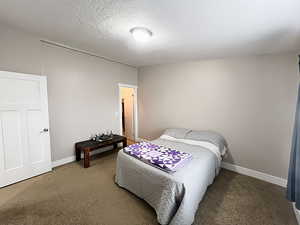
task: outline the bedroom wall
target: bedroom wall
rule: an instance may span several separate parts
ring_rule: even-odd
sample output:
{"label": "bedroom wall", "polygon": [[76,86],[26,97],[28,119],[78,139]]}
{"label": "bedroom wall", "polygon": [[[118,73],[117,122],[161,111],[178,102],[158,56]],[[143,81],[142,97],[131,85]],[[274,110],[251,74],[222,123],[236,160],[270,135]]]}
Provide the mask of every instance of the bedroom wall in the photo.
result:
{"label": "bedroom wall", "polygon": [[42,44],[39,37],[25,33],[19,30],[0,24],[0,70],[41,75],[46,75],[48,80],[48,92],[50,124],[50,132],[52,155],[52,160],[58,160],[74,155],[74,143],[86,139],[93,133],[108,130],[119,131],[118,104],[118,83],[123,83],[137,85],[137,69],[117,63],[110,62],[102,59],[54,46]]}
{"label": "bedroom wall", "polygon": [[214,130],[223,134],[229,143],[230,153],[226,161],[233,164],[259,171],[286,179],[287,175],[293,122],[296,103],[297,88],[299,79],[297,54],[283,54],[281,55],[271,55],[237,58],[199,61],[175,64],[152,66],[140,68],[138,76],[139,130],[140,138],[152,139],[160,136],[165,128],[172,127],[182,127],[201,130],[206,129]]}

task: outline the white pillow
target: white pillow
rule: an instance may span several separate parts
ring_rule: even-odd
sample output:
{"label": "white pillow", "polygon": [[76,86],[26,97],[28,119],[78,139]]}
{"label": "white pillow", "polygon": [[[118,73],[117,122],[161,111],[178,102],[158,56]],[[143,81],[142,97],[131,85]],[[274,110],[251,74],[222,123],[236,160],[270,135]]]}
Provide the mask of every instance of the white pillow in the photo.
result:
{"label": "white pillow", "polygon": [[209,150],[214,153],[217,157],[220,162],[222,160],[222,156],[225,155],[227,149],[224,147],[225,148],[221,150],[218,146],[210,142],[206,141],[201,141],[186,139],[181,139],[175,138],[171,136],[163,134],[160,138],[166,140],[172,141],[179,142],[192,145],[200,146],[205,148]]}
{"label": "white pillow", "polygon": [[184,139],[187,134],[191,131],[190,129],[180,128],[169,128],[165,130],[163,134],[166,135],[179,139]]}

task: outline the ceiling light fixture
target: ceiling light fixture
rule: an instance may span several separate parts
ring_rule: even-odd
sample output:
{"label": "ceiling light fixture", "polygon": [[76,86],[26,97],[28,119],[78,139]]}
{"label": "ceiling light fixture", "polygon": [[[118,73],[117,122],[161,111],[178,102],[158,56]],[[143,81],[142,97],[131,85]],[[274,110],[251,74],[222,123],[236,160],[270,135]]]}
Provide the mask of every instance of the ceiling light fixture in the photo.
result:
{"label": "ceiling light fixture", "polygon": [[135,40],[141,42],[145,42],[147,41],[152,37],[153,33],[148,29],[144,27],[135,27],[131,29],[130,28],[130,32],[133,36]]}

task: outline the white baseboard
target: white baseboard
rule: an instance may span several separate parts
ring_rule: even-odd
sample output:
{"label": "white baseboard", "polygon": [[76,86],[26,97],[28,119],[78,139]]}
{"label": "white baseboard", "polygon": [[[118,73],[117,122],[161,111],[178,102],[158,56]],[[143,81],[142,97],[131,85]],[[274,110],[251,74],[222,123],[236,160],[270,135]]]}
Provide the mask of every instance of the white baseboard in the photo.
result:
{"label": "white baseboard", "polygon": [[224,162],[222,162],[221,167],[228,170],[236,172],[240,174],[246,175],[252,177],[265,181],[271,183],[284,187],[286,187],[287,183],[287,180],[282,178],[271,175],[254,170],[246,168],[232,164]]}
{"label": "white baseboard", "polygon": [[[250,169],[236,165],[224,162],[222,162],[221,167],[228,170],[241,174],[256,178],[270,183],[274,184],[284,187],[288,186],[287,185],[287,180],[282,178],[271,175],[264,173],[251,169]],[[142,138],[137,138],[137,141],[150,141]]]}
{"label": "white baseboard", "polygon": [[299,225],[300,225],[300,210],[299,210],[295,207],[295,203],[291,203],[293,204],[293,207],[297,221]]}
{"label": "white baseboard", "polygon": [[[58,160],[52,162],[52,168],[53,168],[64,165],[65,164],[67,164],[75,161],[76,160],[76,156],[74,155],[72,156],[71,156]],[[96,154],[111,150],[111,147],[105,147],[107,148],[98,149],[94,151],[93,150],[90,154],[91,156]],[[81,153],[81,159],[83,159],[83,153]]]}
{"label": "white baseboard", "polygon": [[[282,178],[271,175],[254,170],[243,167],[225,162],[222,162],[221,167],[240,174],[246,175],[252,177],[271,183],[284,187],[286,187],[287,183],[287,180]],[[75,156],[71,156],[66,158],[52,162],[52,168],[56,167],[75,161]],[[102,150],[97,150],[93,152],[90,154],[93,155],[104,151]],[[149,141],[149,140],[142,138],[136,138],[136,141]],[[300,213],[298,210],[299,216],[300,217]],[[103,150],[106,151],[110,149],[108,149]],[[299,217],[299,220],[300,222],[300,218]]]}
{"label": "white baseboard", "polygon": [[145,142],[149,141],[149,140],[142,138],[136,138],[136,141],[139,142]]}
{"label": "white baseboard", "polygon": [[68,157],[58,160],[52,162],[52,168],[53,168],[64,165],[65,164],[70,163],[75,161],[76,157],[75,156],[72,156]]}

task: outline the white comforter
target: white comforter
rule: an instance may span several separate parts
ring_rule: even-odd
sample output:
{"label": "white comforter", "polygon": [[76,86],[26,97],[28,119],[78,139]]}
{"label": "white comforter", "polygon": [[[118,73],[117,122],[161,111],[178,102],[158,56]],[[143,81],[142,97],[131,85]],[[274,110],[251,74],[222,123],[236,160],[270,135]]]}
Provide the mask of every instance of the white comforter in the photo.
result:
{"label": "white comforter", "polygon": [[172,225],[190,225],[193,223],[195,214],[199,204],[203,197],[207,188],[213,181],[219,170],[219,160],[217,156],[207,148],[195,145],[161,139],[151,141],[156,144],[174,148],[178,150],[191,153],[193,157],[192,161],[178,171],[173,174],[169,174],[136,159],[126,154],[121,149],[118,153],[116,175],[115,180],[118,185],[130,191],[150,204],[156,211],[158,222],[163,225],[169,224]]}

